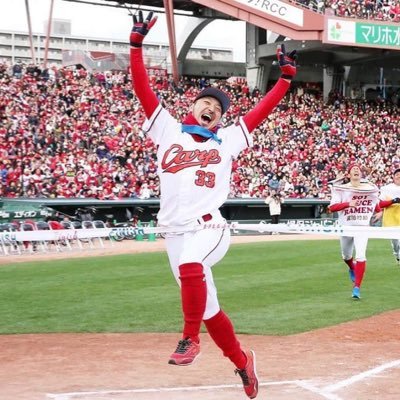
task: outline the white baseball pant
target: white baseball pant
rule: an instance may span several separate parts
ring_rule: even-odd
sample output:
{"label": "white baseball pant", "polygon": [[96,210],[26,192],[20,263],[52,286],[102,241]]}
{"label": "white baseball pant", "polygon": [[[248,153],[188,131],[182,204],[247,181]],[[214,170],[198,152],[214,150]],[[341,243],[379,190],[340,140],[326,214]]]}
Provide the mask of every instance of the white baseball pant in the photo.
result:
{"label": "white baseball pant", "polygon": [[[217,295],[217,289],[214,282],[212,271],[212,266],[219,262],[225,255],[229,249],[230,241],[230,229],[204,229],[204,230],[189,232],[181,234],[166,235],[165,239],[170,265],[175,278],[179,286],[181,285],[179,277],[179,265],[189,263],[202,263],[207,285],[207,296],[206,307],[203,319],[210,319],[219,312],[220,308]],[[226,221],[219,212],[212,215],[212,220],[208,223],[224,224]]]}
{"label": "white baseball pant", "polygon": [[368,241],[368,237],[362,235],[358,235],[354,237],[341,236],[340,239],[341,250],[343,259],[346,260],[351,259],[353,255],[353,251],[355,250],[355,261],[366,261],[366,252]]}

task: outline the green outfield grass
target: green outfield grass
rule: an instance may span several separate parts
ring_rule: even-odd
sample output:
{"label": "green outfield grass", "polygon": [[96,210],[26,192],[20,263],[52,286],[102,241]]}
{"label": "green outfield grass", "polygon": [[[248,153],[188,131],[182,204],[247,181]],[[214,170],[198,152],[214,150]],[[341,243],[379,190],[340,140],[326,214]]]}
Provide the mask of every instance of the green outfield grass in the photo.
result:
{"label": "green outfield grass", "polygon": [[[345,264],[341,260],[338,240],[323,241],[293,241],[232,245],[228,254],[221,263],[214,267],[215,280],[218,288],[221,305],[231,317],[238,333],[287,335],[361,318],[400,308],[400,298],[398,291],[400,268],[395,264],[388,240],[370,240],[368,250],[368,264],[360,301],[351,300],[351,285]],[[178,332],[181,327],[181,314],[179,294],[175,281],[170,271],[165,253],[139,254],[12,264],[0,266],[0,333],[95,332]]]}

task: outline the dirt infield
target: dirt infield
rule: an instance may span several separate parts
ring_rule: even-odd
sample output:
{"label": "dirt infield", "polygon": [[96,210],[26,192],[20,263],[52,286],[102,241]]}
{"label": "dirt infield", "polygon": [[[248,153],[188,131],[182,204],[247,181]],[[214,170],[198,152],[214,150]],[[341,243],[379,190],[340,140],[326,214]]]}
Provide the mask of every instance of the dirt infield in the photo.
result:
{"label": "dirt infield", "polygon": [[[130,399],[147,400],[233,400],[246,399],[238,377],[234,375],[231,363],[222,357],[219,351],[206,335],[202,333],[202,355],[194,365],[184,368],[168,365],[167,360],[178,339],[176,334],[82,334],[0,335],[0,400],[42,400],[46,399],[65,400],[126,400]],[[393,400],[400,399],[400,310],[370,318],[301,334],[283,337],[242,335],[240,339],[244,346],[255,350],[257,357],[257,366],[260,383],[259,399],[286,400]],[[112,248],[79,252],[46,255],[16,256],[6,262],[37,260],[46,258],[77,257],[106,254],[164,250],[163,240],[153,242],[124,242]],[[304,235],[277,235],[257,237],[234,237],[232,242],[306,239]],[[0,262],[5,263],[4,256]]]}

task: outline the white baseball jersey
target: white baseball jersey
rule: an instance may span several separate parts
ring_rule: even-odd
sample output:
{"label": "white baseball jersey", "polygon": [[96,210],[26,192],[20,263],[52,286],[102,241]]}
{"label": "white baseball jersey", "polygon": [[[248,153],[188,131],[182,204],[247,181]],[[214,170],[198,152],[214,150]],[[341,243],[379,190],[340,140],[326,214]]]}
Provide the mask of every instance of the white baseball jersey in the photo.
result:
{"label": "white baseball jersey", "polygon": [[159,105],[149,120],[146,120],[143,129],[155,143],[157,147],[157,160],[161,194],[158,221],[160,225],[184,225],[196,220],[206,214],[212,213],[222,206],[229,194],[232,162],[242,150],[252,145],[252,138],[241,118],[239,124],[219,129],[218,136],[223,142],[220,144],[210,139],[204,142],[195,142],[190,134],[182,132],[181,123],[177,122],[166,110]]}
{"label": "white baseball jersey", "polygon": [[356,206],[347,208],[338,212],[338,222],[342,225],[349,225],[362,226],[369,225],[372,216],[379,201],[378,195],[379,191],[377,187],[370,183],[365,183],[358,187],[354,187],[350,183],[342,185],[333,185],[331,191],[332,195],[330,205],[347,202],[350,202],[355,199],[357,202]]}
{"label": "white baseball jersey", "polygon": [[[383,226],[400,226],[400,204],[393,204],[384,210],[383,219]],[[380,199],[385,200],[390,200],[397,197],[400,197],[400,186],[393,183],[391,183],[381,187]]]}

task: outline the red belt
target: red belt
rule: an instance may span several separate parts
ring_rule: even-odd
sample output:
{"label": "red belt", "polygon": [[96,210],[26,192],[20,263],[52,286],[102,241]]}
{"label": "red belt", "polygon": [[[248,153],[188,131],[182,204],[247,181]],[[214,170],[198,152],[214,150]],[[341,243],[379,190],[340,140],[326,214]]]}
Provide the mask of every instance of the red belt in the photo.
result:
{"label": "red belt", "polygon": [[208,222],[208,221],[212,220],[212,215],[210,214],[206,214],[201,217],[201,218],[204,222]]}

